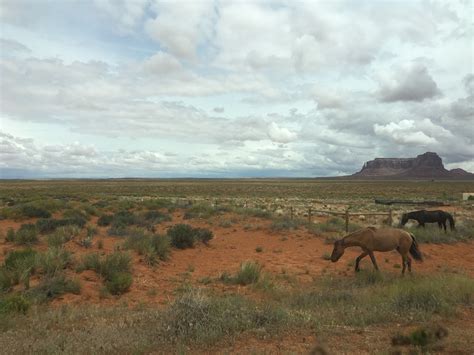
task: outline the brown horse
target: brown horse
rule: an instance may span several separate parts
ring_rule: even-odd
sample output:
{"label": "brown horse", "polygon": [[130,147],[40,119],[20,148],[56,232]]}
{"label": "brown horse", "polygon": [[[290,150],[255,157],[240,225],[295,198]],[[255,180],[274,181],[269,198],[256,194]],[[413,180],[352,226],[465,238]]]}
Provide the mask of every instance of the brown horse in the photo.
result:
{"label": "brown horse", "polygon": [[336,262],[344,254],[345,248],[356,246],[362,248],[362,254],[356,258],[355,271],[360,271],[359,264],[363,258],[369,255],[373,264],[375,269],[379,270],[373,253],[374,251],[387,252],[393,250],[397,250],[402,257],[402,263],[403,265],[402,274],[405,274],[406,265],[411,273],[411,259],[409,253],[417,260],[422,261],[423,259],[417,243],[413,235],[403,230],[394,228],[382,228],[368,227],[350,234],[334,243],[334,248],[331,257],[331,262]]}

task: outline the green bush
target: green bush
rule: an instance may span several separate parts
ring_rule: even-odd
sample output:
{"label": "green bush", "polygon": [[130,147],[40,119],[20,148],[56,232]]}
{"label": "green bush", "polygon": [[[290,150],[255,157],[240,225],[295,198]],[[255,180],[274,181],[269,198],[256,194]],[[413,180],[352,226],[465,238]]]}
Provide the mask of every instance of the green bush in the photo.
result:
{"label": "green bush", "polygon": [[60,273],[71,264],[72,260],[71,253],[61,248],[50,248],[45,252],[37,255],[36,260],[36,265],[39,272],[47,276],[53,276]]}
{"label": "green bush", "polygon": [[63,212],[63,219],[74,220],[78,219],[82,220],[86,220],[88,219],[88,215],[84,212],[80,210],[76,209],[68,209]]}
{"label": "green bush", "polygon": [[274,219],[270,227],[273,230],[277,231],[293,229],[297,229],[298,227],[301,223],[298,219],[286,217],[280,217],[275,219]]}
{"label": "green bush", "polygon": [[101,215],[97,221],[97,225],[100,226],[109,226],[112,222],[114,217],[113,215],[103,214],[105,215]]}
{"label": "green bush", "polygon": [[0,315],[4,314],[3,315],[11,313],[17,313],[26,314],[30,307],[30,302],[23,296],[19,294],[11,294],[0,299]]}
{"label": "green bush", "polygon": [[31,218],[47,218],[51,217],[51,213],[45,209],[30,205],[26,205],[21,207],[21,213],[24,217]]}
{"label": "green bush", "polygon": [[116,295],[120,295],[128,291],[132,283],[132,275],[127,272],[117,272],[112,275],[105,284],[107,289],[111,294]]}
{"label": "green bush", "polygon": [[78,266],[76,271],[81,272],[85,270],[92,270],[100,274],[101,266],[101,262],[99,254],[95,253],[91,253],[83,256],[82,261]]}
{"label": "green bush", "polygon": [[47,277],[42,280],[39,285],[27,291],[26,295],[31,298],[38,302],[44,302],[55,298],[63,294],[69,293],[76,294],[80,294],[80,284],[77,280],[73,280],[69,279],[63,274],[57,274],[51,277]]}
{"label": "green bush", "polygon": [[131,258],[130,254],[126,253],[118,252],[114,252],[113,254],[107,255],[101,263],[100,268],[100,274],[107,280],[111,280],[115,273],[131,273]]}
{"label": "green bush", "polygon": [[124,244],[125,248],[134,250],[144,257],[146,263],[150,265],[155,265],[158,258],[162,260],[166,260],[168,256],[170,248],[169,238],[165,236],[153,235],[142,229],[136,228],[131,230],[129,235]]}
{"label": "green bush", "polygon": [[235,278],[235,283],[242,285],[246,285],[258,282],[260,278],[261,274],[261,266],[256,262],[248,261],[241,264],[240,269]]}
{"label": "green bush", "polygon": [[17,250],[9,252],[7,255],[4,262],[4,267],[8,270],[13,272],[17,275],[15,279],[20,280],[24,274],[29,275],[34,272],[35,267],[36,263],[36,251],[32,249],[26,249],[22,250]]}
{"label": "green bush", "polygon": [[4,267],[0,267],[0,292],[6,292],[10,290],[15,284],[15,277],[12,272],[7,269]]}
{"label": "green bush", "polygon": [[221,210],[213,207],[209,205],[199,204],[195,205],[193,205],[189,207],[187,207],[186,211],[183,217],[185,219],[191,219],[196,218],[207,219],[220,212]]}
{"label": "green bush", "polygon": [[170,240],[168,236],[164,236],[156,234],[151,237],[151,243],[156,253],[161,260],[167,260],[169,256],[170,250]]}
{"label": "green bush", "polygon": [[171,221],[172,219],[170,215],[155,210],[151,210],[144,213],[143,218],[148,222],[155,223],[153,224],[158,224],[165,221]]}
{"label": "green bush", "polygon": [[195,231],[193,227],[189,225],[185,224],[177,224],[168,229],[167,234],[170,238],[171,245],[176,248],[181,249],[191,248],[194,247],[195,241]]}
{"label": "green bush", "polygon": [[171,245],[176,248],[181,249],[191,248],[194,247],[196,241],[202,241],[205,245],[213,238],[213,234],[210,230],[203,228],[193,228],[192,226],[185,224],[178,224],[168,229],[167,234],[169,236]]}
{"label": "green bush", "polygon": [[75,218],[57,219],[48,218],[50,219],[39,219],[36,223],[37,230],[41,233],[49,233],[54,232],[57,228],[65,226],[75,226],[81,229],[84,227],[87,221],[85,219],[78,217]]}
{"label": "green bush", "polygon": [[15,234],[14,238],[14,242],[19,245],[28,245],[33,244],[38,242],[37,232],[36,228],[34,224],[22,224]]}
{"label": "green bush", "polygon": [[10,227],[11,228],[8,228],[5,240],[8,242],[14,242],[15,238],[15,233],[14,229]]}
{"label": "green bush", "polygon": [[60,247],[75,237],[79,235],[80,231],[79,227],[75,225],[69,225],[57,228],[53,233],[47,236],[48,247]]}
{"label": "green bush", "polygon": [[214,238],[212,231],[209,230],[205,228],[196,228],[194,229],[195,237],[202,242],[207,245],[210,240]]}

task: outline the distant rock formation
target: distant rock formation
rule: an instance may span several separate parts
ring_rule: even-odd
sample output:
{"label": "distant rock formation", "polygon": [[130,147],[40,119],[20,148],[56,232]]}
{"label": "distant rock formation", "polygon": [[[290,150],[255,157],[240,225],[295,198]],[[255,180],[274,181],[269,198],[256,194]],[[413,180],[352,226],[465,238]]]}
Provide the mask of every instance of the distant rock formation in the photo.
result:
{"label": "distant rock formation", "polygon": [[468,172],[459,168],[451,170],[445,169],[441,158],[435,152],[429,152],[419,155],[415,158],[379,158],[366,162],[360,171],[350,176],[357,178],[395,178],[399,179],[408,178],[455,179],[474,179],[474,174]]}

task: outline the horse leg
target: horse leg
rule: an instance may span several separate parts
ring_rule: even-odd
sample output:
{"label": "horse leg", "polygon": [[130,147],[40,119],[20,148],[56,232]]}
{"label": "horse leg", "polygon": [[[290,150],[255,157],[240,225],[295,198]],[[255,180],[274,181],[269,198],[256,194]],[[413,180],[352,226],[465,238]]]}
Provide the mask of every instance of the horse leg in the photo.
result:
{"label": "horse leg", "polygon": [[408,270],[410,274],[412,270],[411,271],[411,267],[412,261],[409,255],[407,255],[407,260]]}
{"label": "horse leg", "polygon": [[442,222],[438,221],[438,225],[439,229],[442,229]]}
{"label": "horse leg", "polygon": [[443,225],[445,233],[447,233],[447,230],[446,221],[443,221]]}
{"label": "horse leg", "polygon": [[368,253],[369,252],[365,251],[363,253],[356,258],[355,267],[355,271],[358,272],[360,271],[359,264],[362,259],[368,255]]}
{"label": "horse leg", "polygon": [[370,251],[368,252],[370,257],[375,269],[376,270],[378,271],[379,270],[377,265],[375,257],[372,251]]}
{"label": "horse leg", "polygon": [[402,275],[406,274],[405,273],[407,261],[406,263],[406,256],[402,255]]}

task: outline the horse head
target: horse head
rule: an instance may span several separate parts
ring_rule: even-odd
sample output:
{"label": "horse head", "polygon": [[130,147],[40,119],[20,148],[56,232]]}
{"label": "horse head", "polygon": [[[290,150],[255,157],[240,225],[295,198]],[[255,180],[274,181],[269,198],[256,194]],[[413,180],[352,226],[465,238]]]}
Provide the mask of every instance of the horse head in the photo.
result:
{"label": "horse head", "polygon": [[340,258],[344,253],[345,248],[344,245],[344,241],[342,238],[341,240],[337,240],[334,244],[334,248],[331,255],[331,261],[334,262],[338,261]]}

